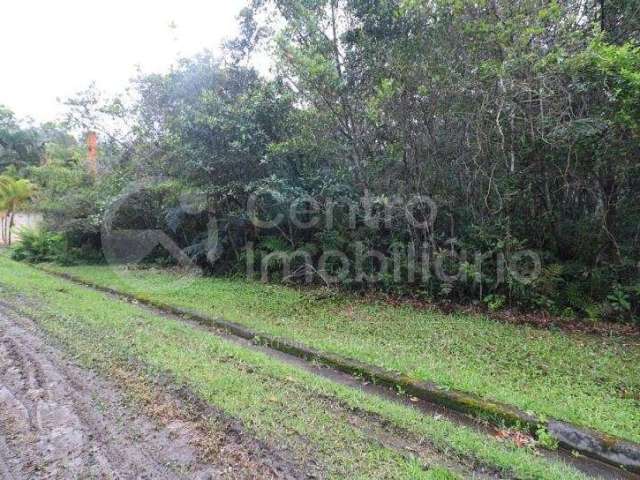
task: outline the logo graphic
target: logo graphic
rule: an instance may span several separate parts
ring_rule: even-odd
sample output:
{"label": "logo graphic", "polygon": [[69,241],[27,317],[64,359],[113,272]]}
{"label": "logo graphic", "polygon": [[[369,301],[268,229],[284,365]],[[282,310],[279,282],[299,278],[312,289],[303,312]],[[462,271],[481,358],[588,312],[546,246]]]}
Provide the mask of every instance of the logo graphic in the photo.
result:
{"label": "logo graphic", "polygon": [[[101,231],[102,248],[105,259],[122,281],[132,281],[136,269],[142,266],[151,254],[162,252],[170,257],[175,264],[175,274],[170,277],[171,281],[164,282],[161,286],[155,285],[149,287],[164,291],[184,287],[196,277],[202,274],[202,270],[188,253],[188,249],[182,248],[170,234],[159,228],[134,229],[126,227],[128,215],[144,219],[145,209],[140,203],[149,189],[148,184],[135,183],[130,186],[109,205],[105,213]],[[173,216],[179,220],[172,222],[172,228],[175,232],[181,223],[180,219],[184,215],[195,215],[205,210],[202,194],[186,194],[181,197],[180,205]],[[206,244],[208,261],[212,262],[216,260],[220,253],[215,219],[210,221]]]}

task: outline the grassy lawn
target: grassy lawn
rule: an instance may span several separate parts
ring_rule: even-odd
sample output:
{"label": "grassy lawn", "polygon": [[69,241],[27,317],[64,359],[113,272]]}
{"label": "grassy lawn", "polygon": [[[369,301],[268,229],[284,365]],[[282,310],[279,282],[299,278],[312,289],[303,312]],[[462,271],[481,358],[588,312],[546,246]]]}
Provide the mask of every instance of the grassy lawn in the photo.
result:
{"label": "grassy lawn", "polygon": [[[528,449],[521,449],[444,420],[422,414],[415,410],[335,383],[229,342],[185,323],[156,315],[142,308],[37,271],[27,266],[0,257],[0,300],[17,304],[35,318],[44,330],[84,364],[105,371],[132,361],[144,365],[150,373],[170,374],[179,383],[188,385],[195,393],[233,417],[240,419],[250,431],[270,444],[285,448],[301,463],[313,463],[327,478],[423,478],[440,479],[455,478],[450,470],[465,478],[471,478],[473,465],[484,464],[516,478],[534,479],[584,478],[579,473],[563,464],[544,459]],[[391,432],[399,428],[404,439],[428,440],[428,452],[419,452],[420,460],[409,458],[379,441],[375,431]],[[428,463],[435,468],[423,472],[421,463]]]}
{"label": "grassy lawn", "polygon": [[133,270],[125,272],[108,266],[53,267],[99,284],[212,316],[220,316],[266,334],[291,338],[316,348],[354,358],[424,380],[432,380],[442,385],[471,392],[520,407],[524,410],[572,422],[640,442],[640,344],[638,340],[603,338],[503,324],[478,315],[456,314],[449,315],[346,298],[319,298],[311,292],[241,280],[195,278],[180,283],[174,273],[152,270]]}

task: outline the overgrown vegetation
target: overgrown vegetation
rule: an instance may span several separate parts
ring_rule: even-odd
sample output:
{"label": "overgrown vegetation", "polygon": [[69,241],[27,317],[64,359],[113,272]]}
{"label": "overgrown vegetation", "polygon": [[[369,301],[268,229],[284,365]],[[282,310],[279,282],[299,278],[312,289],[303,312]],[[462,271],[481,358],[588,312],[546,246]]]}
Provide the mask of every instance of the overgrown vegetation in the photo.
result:
{"label": "overgrown vegetation", "polygon": [[65,261],[67,254],[64,237],[60,234],[50,232],[45,230],[37,229],[27,229],[25,228],[20,230],[20,242],[11,249],[11,257],[16,260],[34,263],[45,262],[51,262],[68,263]]}
{"label": "overgrown vegetation", "polygon": [[[118,229],[163,231],[196,262],[212,273],[244,272],[248,260],[259,266],[272,252],[299,253],[288,274],[282,274],[282,262],[273,261],[271,278],[301,281],[309,271],[300,264],[304,257],[317,262],[324,252],[338,250],[353,262],[361,249],[408,257],[413,246],[460,276],[448,279],[421,271],[415,276],[400,267],[399,280],[388,270],[375,283],[352,275],[339,283],[349,289],[378,288],[392,293],[448,302],[477,302],[495,310],[513,306],[544,311],[558,316],[631,322],[640,314],[640,279],[637,266],[640,237],[640,86],[639,9],[637,1],[459,0],[414,1],[410,0],[253,0],[240,16],[241,34],[228,44],[220,60],[207,55],[181,60],[170,73],[141,76],[134,81],[135,100],[103,100],[90,91],[70,102],[72,127],[82,130],[99,129],[101,139],[98,178],[86,175],[77,143],[60,134],[46,145],[46,161],[40,166],[11,146],[17,168],[40,186],[38,206],[45,214],[47,227],[61,234],[74,257],[99,259],[104,224]],[[524,249],[534,250],[541,259],[541,272],[532,283],[500,273],[499,265]],[[301,215],[308,226],[300,229],[290,214],[291,205],[324,206],[338,200],[332,224],[311,222],[311,212]],[[273,228],[256,228],[246,204],[254,192],[262,192],[256,207],[261,219],[284,214],[283,222]],[[246,65],[266,47],[276,67],[270,76],[262,75]],[[313,281],[322,282],[341,269],[338,261],[312,271]],[[383,226],[372,227],[366,210],[390,213]],[[428,196],[433,202],[395,203],[396,197]],[[405,221],[408,210],[427,223],[416,229]],[[15,137],[15,122],[4,112],[5,130]],[[159,247],[146,257],[171,263]],[[380,268],[374,259],[366,259],[365,274]],[[480,269],[473,255],[476,251],[486,256]],[[111,206],[125,195],[116,212]],[[219,242],[211,248],[212,232]],[[429,217],[435,203],[438,216]]]}

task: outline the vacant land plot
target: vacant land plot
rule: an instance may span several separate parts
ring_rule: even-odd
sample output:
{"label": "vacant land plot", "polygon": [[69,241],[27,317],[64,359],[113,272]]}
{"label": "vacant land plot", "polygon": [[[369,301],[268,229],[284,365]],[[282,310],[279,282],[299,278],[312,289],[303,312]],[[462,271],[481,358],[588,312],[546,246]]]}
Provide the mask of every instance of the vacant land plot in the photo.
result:
{"label": "vacant land plot", "polygon": [[289,459],[301,475],[342,478],[581,478],[582,474],[560,461],[539,456],[535,451],[502,441],[448,421],[335,383],[269,357],[262,353],[246,349],[190,324],[162,316],[98,292],[58,279],[5,259],[0,259],[1,298],[25,314],[31,315],[44,332],[70,352],[83,364],[105,373],[124,370],[139,371],[146,378],[169,378],[173,383],[187,387],[199,398],[218,409],[227,418],[235,419],[256,438],[285,459]]}

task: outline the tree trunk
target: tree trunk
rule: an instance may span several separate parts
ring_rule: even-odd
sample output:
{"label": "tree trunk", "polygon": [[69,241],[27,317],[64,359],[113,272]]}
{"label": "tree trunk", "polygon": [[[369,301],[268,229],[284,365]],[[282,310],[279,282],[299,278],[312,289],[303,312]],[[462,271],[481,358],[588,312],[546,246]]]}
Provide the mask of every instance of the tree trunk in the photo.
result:
{"label": "tree trunk", "polygon": [[12,228],[14,227],[15,223],[15,214],[16,213],[12,212],[8,214],[7,239],[7,245],[11,247],[12,239]]}
{"label": "tree trunk", "polygon": [[8,231],[7,227],[8,223],[8,214],[4,214],[0,222],[1,231],[0,232],[3,245],[8,243]]}
{"label": "tree trunk", "polygon": [[600,181],[604,195],[605,207],[603,214],[602,226],[606,237],[606,250],[614,256],[619,263],[621,260],[621,254],[619,246],[615,237],[615,233],[617,228],[617,221],[618,185],[614,176],[609,175]]}

